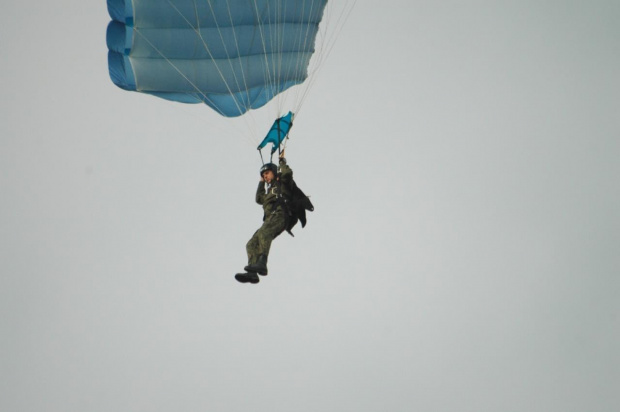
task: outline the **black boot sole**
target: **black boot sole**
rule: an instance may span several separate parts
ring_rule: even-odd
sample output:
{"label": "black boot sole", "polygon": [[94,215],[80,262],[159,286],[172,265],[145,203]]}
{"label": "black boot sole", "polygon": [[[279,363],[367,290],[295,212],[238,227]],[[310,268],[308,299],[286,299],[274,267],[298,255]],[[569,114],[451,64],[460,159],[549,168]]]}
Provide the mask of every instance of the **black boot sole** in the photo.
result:
{"label": "black boot sole", "polygon": [[239,273],[235,275],[235,278],[238,282],[243,283],[248,283],[255,284],[259,283],[260,279],[256,275],[252,276],[248,273]]}

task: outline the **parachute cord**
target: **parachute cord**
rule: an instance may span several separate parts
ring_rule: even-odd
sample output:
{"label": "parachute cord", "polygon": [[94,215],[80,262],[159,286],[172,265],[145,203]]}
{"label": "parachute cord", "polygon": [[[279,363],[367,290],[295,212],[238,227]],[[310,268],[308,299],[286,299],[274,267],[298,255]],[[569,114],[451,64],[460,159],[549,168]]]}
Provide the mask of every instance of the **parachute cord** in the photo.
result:
{"label": "parachute cord", "polygon": [[[277,123],[277,129],[278,135],[279,137],[281,133],[280,124],[280,120],[278,120]],[[279,158],[281,155],[281,144],[278,144],[278,148]]]}
{"label": "parachute cord", "polygon": [[[258,5],[256,0],[253,1],[256,17],[256,21],[258,22],[258,26],[262,44],[265,63],[265,74],[264,72],[265,83],[269,85],[273,91],[273,86],[275,82],[276,77],[274,72],[273,81],[272,79],[269,61],[267,58],[267,50],[265,38],[265,34],[263,28],[263,23],[258,9]],[[268,14],[269,16],[269,9]]]}
{"label": "parachute cord", "polygon": [[[275,99],[271,110],[278,108],[278,116],[283,115],[282,108],[287,105],[298,115],[304,105],[310,89],[314,86],[317,76],[331,52],[358,0],[330,0],[322,13],[323,0],[307,0],[292,3],[287,0],[263,3],[258,0],[246,0],[249,7],[248,12],[254,9],[254,23],[257,27],[252,39],[257,46],[255,50],[258,54],[262,45],[263,56],[256,56],[264,65],[264,71],[257,76],[264,76],[263,89],[256,92],[268,99]],[[227,6],[221,4],[223,13],[228,7],[228,19],[224,14],[217,20],[215,11],[221,8],[215,0],[193,0],[195,19],[190,12],[184,14],[173,0],[166,1],[197,35],[212,62],[211,69],[215,69],[229,93],[239,113],[247,109],[250,115],[241,117],[251,131],[257,130],[251,107],[248,83],[251,79],[240,57],[236,59],[233,44],[239,55],[241,37],[237,38],[239,34],[231,11],[235,4],[231,5],[232,0],[226,0]],[[150,45],[195,91],[195,98],[201,98],[220,114],[224,115],[223,110],[207,95],[208,89],[201,90],[202,81],[192,78],[191,73],[184,74],[182,67],[173,57],[169,58],[147,38],[148,32],[142,33],[140,28],[134,27],[134,31]],[[228,62],[214,60],[215,46],[204,35],[210,29],[203,29],[201,26],[212,19],[200,19],[207,10],[198,1],[207,2],[216,25]],[[295,79],[292,83],[298,82],[303,73],[307,75],[306,81],[289,88],[291,93],[280,93],[285,84],[281,79]],[[302,23],[294,27],[295,23],[288,24],[286,16],[301,14]],[[285,44],[293,46],[298,54],[285,56],[282,52]],[[288,134],[278,149],[280,154],[285,150],[289,139]],[[323,22],[319,24],[310,22],[312,16],[320,17],[324,12]],[[245,88],[246,94],[232,92],[236,85],[237,89]],[[230,20],[232,40],[228,33],[227,20]],[[292,30],[294,38],[284,36]],[[185,86],[186,93],[191,93],[191,89]],[[328,25],[335,30],[328,31]],[[261,161],[265,160],[261,152]],[[312,55],[315,47],[317,51]],[[217,75],[213,73],[215,80]]]}
{"label": "parachute cord", "polygon": [[[237,51],[239,66],[242,76],[246,93],[248,100],[247,105],[248,111],[251,107],[251,103],[249,99],[249,94],[247,93],[249,89],[247,82],[245,73],[242,62],[240,56],[241,56],[241,52],[239,47],[239,43],[237,38],[237,34],[235,28],[230,7],[230,4],[227,0],[227,6],[229,17],[230,23],[233,30],[232,31],[234,38],[235,44]],[[223,39],[222,37],[222,41],[224,41]],[[219,26],[218,29],[219,31]]]}
{"label": "parachute cord", "polygon": [[[299,92],[297,95],[297,105],[296,109],[298,113],[299,112],[303,103],[303,101],[310,87],[312,79],[314,72],[312,72],[312,67],[309,62],[307,68],[303,67],[299,68],[300,72],[305,69],[309,72],[306,74],[308,83],[305,88],[300,88]],[[309,44],[310,30],[310,22],[308,18],[309,22],[307,26],[304,41],[304,49],[312,47],[316,48],[315,44]],[[320,53],[314,53],[314,58],[316,66],[319,67],[322,61]],[[327,6],[327,10],[324,10],[323,13],[328,15],[329,18],[329,6]],[[318,47],[322,52],[323,46],[322,44]],[[317,29],[317,35],[321,33],[317,27]],[[312,8],[314,8],[314,1],[312,4]]]}
{"label": "parachute cord", "polygon": [[[301,78],[302,72],[306,69],[306,65],[304,63],[307,53],[309,53],[310,49],[314,47],[314,44],[309,44],[309,38],[312,24],[311,19],[313,13],[317,11],[320,7],[318,0],[312,0],[310,3],[309,12],[307,18],[301,20],[307,20],[305,29],[300,30],[297,42],[297,47],[301,50],[301,54],[298,58],[295,67],[294,75],[295,79]],[[297,89],[295,101],[299,103],[299,96],[302,91],[303,87]],[[302,5],[303,10],[307,9],[305,0]],[[295,111],[298,112],[298,107],[295,107]]]}
{"label": "parachute cord", "polygon": [[282,152],[285,152],[289,138],[288,134],[286,138],[285,138],[282,150]]}
{"label": "parachute cord", "polygon": [[[176,72],[192,86],[195,91],[197,95],[201,96],[204,102],[209,102],[211,107],[221,115],[224,116],[224,114],[212,100],[193,82],[183,73],[183,71],[176,66],[171,59],[170,59],[143,34],[141,32],[139,28],[134,27],[133,30],[153,48]],[[248,139],[247,135],[239,130],[235,132],[247,139]],[[248,140],[254,144],[253,138]]]}
{"label": "parachute cord", "polygon": [[294,120],[295,122],[296,113],[293,113],[292,117],[291,118],[291,122],[289,126],[289,130],[286,136],[285,136],[282,152],[285,152],[289,138],[291,130],[293,126]]}
{"label": "parachute cord", "polygon": [[[339,37],[346,22],[350,16],[356,4],[357,0],[353,0],[351,1],[346,1],[342,8],[342,10],[338,16],[335,24],[334,25],[337,31],[327,38],[326,32],[321,33],[321,52],[314,54],[318,61],[312,72],[308,74],[307,85],[303,90],[302,96],[297,107],[297,111],[296,114],[298,114],[307,97],[309,91],[315,83],[318,76],[318,73],[329,56],[336,42]],[[325,23],[322,27],[328,27],[332,25],[329,22],[331,15],[328,11],[328,15],[325,18]]]}
{"label": "parachute cord", "polygon": [[155,46],[148,38],[141,33],[140,29],[134,27],[133,30],[145,40],[154,50],[174,68],[195,90],[199,94],[206,100],[212,103],[216,107],[215,105],[201,89],[186,76],[176,65]]}
{"label": "parachute cord", "polygon": [[[242,60],[241,57],[241,53],[237,37],[237,34],[230,7],[230,2],[227,0],[226,2],[231,31],[233,36],[237,53],[237,59],[243,83],[243,89],[241,86],[237,77],[226,43],[211,0],[207,0],[214,21],[229,63],[238,91],[245,90],[245,94],[240,96],[241,103],[246,111],[246,114],[251,108],[251,104],[250,97],[248,92],[249,88],[247,82]],[[242,118],[249,130],[255,129],[252,116],[242,116]],[[237,98],[234,98],[235,103],[239,107]]]}
{"label": "parachute cord", "polygon": [[[214,58],[199,29],[196,28],[170,0],[168,2],[186,22],[191,29],[197,34],[209,56],[214,63],[215,67],[224,83],[228,91],[232,95],[234,95],[226,79],[219,66]],[[243,112],[237,101],[235,97],[234,101],[239,113]],[[197,16],[198,20],[197,7],[195,1],[194,3]],[[195,85],[193,86],[200,91],[203,96],[204,94]],[[169,59],[166,58],[167,61],[172,64]],[[219,109],[217,110],[222,113]],[[187,77],[183,75],[183,77]]]}
{"label": "parachute cord", "polygon": [[[238,90],[242,89],[233,66],[232,60],[229,53],[219,24],[217,20],[217,17],[213,8],[211,0],[208,0],[209,7],[210,9],[224,49],[232,73]],[[240,50],[237,43],[235,27],[234,28],[232,17],[230,10],[229,3],[227,2],[228,9],[231,25],[233,36],[236,46],[237,50]],[[247,90],[247,84],[245,81],[245,76],[243,73],[243,67],[241,63],[240,58],[239,61],[245,89]],[[249,104],[246,102],[241,102],[244,104],[244,108],[248,110]]]}
{"label": "parachute cord", "polygon": [[[286,29],[286,23],[280,22],[278,22],[279,30],[277,30],[277,35],[278,47],[280,51],[284,49],[285,36],[284,33]],[[279,80],[276,91],[278,94],[278,102],[279,116],[283,111],[283,102],[284,102],[282,94],[280,93],[282,85]],[[277,77],[282,78],[283,66],[284,58],[283,53],[279,53],[278,62],[278,70],[280,75]],[[283,17],[287,15],[287,10],[288,2],[284,2],[284,7],[280,13],[281,18],[279,20],[284,20]],[[290,67],[289,63],[286,65]]]}

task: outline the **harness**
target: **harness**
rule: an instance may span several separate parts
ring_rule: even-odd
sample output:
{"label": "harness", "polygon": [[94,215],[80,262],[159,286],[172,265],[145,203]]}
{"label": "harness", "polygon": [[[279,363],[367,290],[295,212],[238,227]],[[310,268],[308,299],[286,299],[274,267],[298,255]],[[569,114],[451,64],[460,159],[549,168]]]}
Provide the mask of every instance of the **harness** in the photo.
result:
{"label": "harness", "polygon": [[270,193],[275,196],[275,201],[271,202],[274,204],[274,209],[272,212],[273,215],[275,213],[278,207],[281,207],[283,211],[285,211],[287,215],[290,215],[291,213],[288,199],[284,195],[282,191],[282,182],[278,179],[276,179],[276,183],[271,185],[271,186],[266,193]]}
{"label": "harness", "polygon": [[290,210],[289,203],[288,199],[284,195],[282,191],[282,182],[278,179],[276,179],[276,185],[277,189],[275,205],[276,205],[276,208],[281,207],[285,215],[287,222],[288,226],[288,220],[292,214],[292,211]]}
{"label": "harness", "polygon": [[[297,185],[291,177],[290,182],[286,185],[289,197],[285,196],[282,190],[285,184],[277,178],[270,189],[271,194],[275,195],[275,199],[270,202],[273,206],[271,214],[276,214],[280,208],[283,213],[285,221],[285,229],[291,236],[295,236],[291,231],[297,222],[301,222],[302,229],[306,224],[306,211],[313,211],[314,207],[309,199]],[[263,217],[263,222],[267,217],[266,213]]]}

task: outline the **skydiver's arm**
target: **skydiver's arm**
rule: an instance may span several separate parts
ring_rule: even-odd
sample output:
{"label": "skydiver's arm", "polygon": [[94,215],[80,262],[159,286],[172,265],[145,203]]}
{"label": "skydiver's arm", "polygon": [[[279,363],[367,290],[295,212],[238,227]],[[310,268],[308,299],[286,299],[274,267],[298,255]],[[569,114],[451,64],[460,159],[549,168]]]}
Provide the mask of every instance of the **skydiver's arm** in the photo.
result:
{"label": "skydiver's arm", "polygon": [[259,182],[255,198],[257,204],[263,205],[264,201],[265,193],[265,184],[262,178],[260,182]]}
{"label": "skydiver's arm", "polygon": [[287,165],[286,160],[284,157],[280,158],[279,174],[279,178],[281,182],[286,183],[290,182],[293,176],[293,172],[291,168]]}

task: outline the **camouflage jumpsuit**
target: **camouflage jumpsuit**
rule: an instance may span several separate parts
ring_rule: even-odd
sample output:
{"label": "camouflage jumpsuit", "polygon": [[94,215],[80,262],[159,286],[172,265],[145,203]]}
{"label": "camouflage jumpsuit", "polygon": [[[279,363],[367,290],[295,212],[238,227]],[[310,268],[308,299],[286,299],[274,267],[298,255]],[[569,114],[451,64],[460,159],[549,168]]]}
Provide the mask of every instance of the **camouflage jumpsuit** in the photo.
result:
{"label": "camouflage jumpsuit", "polygon": [[280,164],[278,176],[269,184],[266,182],[260,182],[257,189],[256,196],[256,202],[263,206],[264,214],[262,226],[257,230],[247,244],[246,248],[249,266],[257,262],[260,255],[268,256],[272,241],[285,230],[287,222],[287,212],[282,204],[284,199],[290,200],[291,195],[289,186],[293,173],[291,169],[282,158]]}

